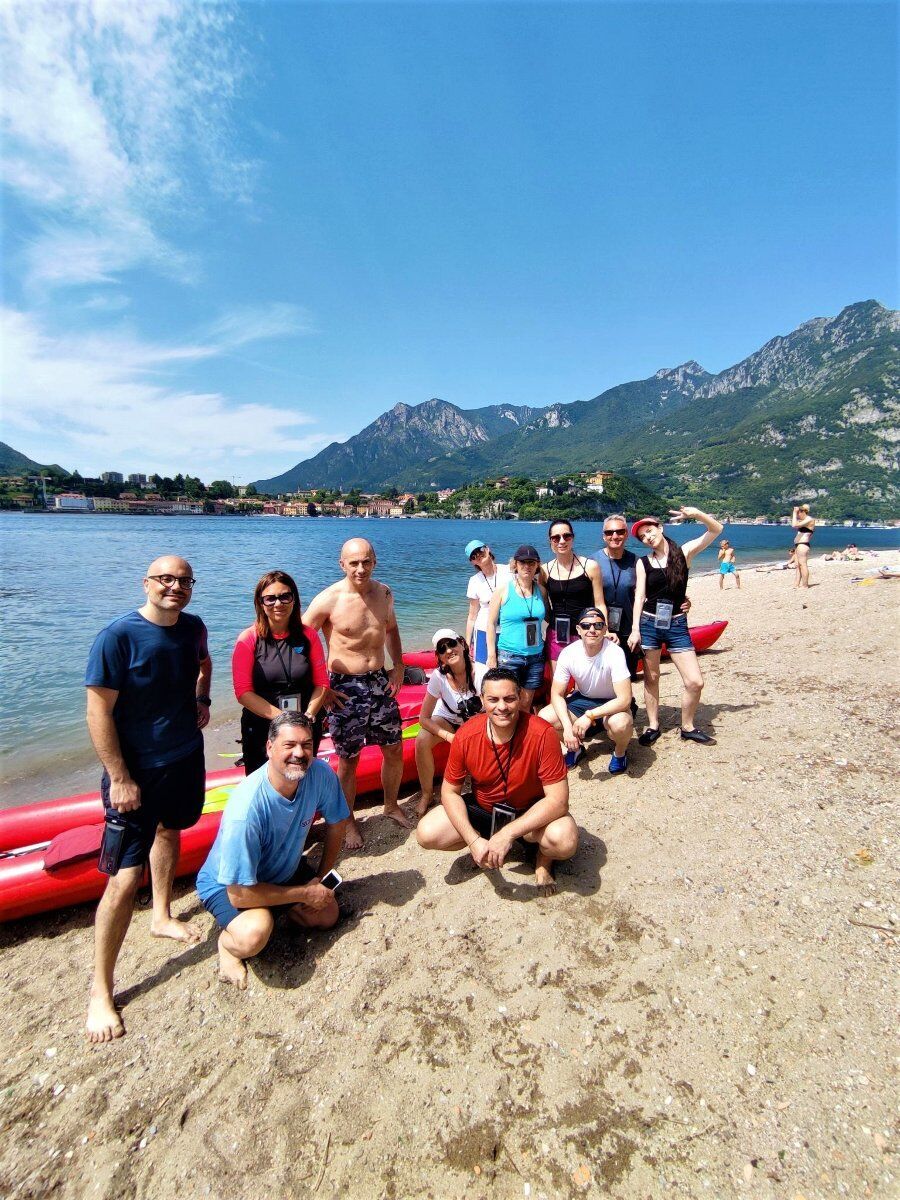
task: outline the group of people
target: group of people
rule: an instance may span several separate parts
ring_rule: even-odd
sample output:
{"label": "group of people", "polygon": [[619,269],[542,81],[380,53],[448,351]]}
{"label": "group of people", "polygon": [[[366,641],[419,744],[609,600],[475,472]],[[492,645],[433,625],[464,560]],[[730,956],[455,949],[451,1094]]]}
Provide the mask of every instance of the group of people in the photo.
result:
{"label": "group of people", "polygon": [[[636,710],[630,687],[641,656],[648,724],[637,740],[647,747],[659,738],[659,661],[665,642],[683,682],[680,738],[702,743],[712,740],[693,723],[703,682],[687,627],[689,564],[723,529],[715,519],[690,507],[670,514],[706,525],[705,533],[681,546],[667,536],[659,518],[642,518],[630,530],[649,550],[643,559],[624,549],[629,523],[617,513],[603,523],[604,544],[592,558],[575,554],[572,524],[557,520],[548,529],[552,556],[543,564],[534,546],[520,545],[507,569],[497,565],[489,546],[474,539],[465,549],[474,569],[465,637],[443,627],[433,637],[438,666],[429,679],[415,747],[421,787],[416,835],[423,849],[468,850],[474,863],[487,870],[502,866],[517,839],[534,847],[536,885],[548,895],[555,890],[554,864],[575,854],[579,831],[568,811],[568,775],[593,727],[603,727],[611,741],[610,775],[625,773]],[[397,699],[405,674],[392,590],[374,578],[377,556],[368,540],[353,538],[340,549],[341,579],[317,595],[303,614],[296,582],[285,571],[268,571],[255,587],[255,622],[238,636],[232,658],[233,684],[240,705],[245,777],[229,798],[214,845],[197,878],[198,896],[219,925],[219,975],[240,988],[247,986],[246,960],[267,945],[278,909],[303,928],[328,928],[338,920],[334,867],[342,850],[363,845],[354,814],[357,768],[364,745],[380,747],[385,816],[410,828],[398,797],[403,768],[403,725]],[[94,972],[87,1016],[88,1038],[104,1042],[125,1033],[114,999],[113,975],[144,869],[149,864],[153,893],[152,935],[190,942],[200,940],[200,929],[173,916],[170,902],[182,831],[198,821],[204,802],[203,728],[208,722],[212,668],[204,622],[186,610],[196,582],[189,562],[167,555],[151,563],[143,582],[145,603],[99,632],[86,671],[88,729],[103,769],[101,792],[108,817],[100,866],[110,877],[96,915]],[[322,855],[314,870],[303,853],[316,813],[325,821]],[[439,807],[431,808],[437,742],[450,742]],[[325,711],[338,765],[337,773],[316,757]],[[543,680],[545,653],[553,667],[548,704],[537,714],[530,709]]]}

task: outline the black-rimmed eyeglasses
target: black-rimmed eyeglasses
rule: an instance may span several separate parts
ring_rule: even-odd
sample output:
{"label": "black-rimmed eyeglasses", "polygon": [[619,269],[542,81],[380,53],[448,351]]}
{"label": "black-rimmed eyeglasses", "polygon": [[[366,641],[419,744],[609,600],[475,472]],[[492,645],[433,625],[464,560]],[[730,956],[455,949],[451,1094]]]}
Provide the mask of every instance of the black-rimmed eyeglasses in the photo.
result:
{"label": "black-rimmed eyeglasses", "polygon": [[198,580],[190,576],[177,576],[170,574],[160,574],[158,575],[150,575],[148,578],[158,582],[164,587],[169,588],[173,587],[176,583],[185,590],[192,590]]}

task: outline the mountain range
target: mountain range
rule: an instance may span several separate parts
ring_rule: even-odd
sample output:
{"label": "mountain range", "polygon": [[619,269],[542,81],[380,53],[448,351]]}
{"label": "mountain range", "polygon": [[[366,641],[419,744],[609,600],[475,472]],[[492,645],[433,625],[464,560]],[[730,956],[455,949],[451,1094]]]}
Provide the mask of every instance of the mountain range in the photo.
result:
{"label": "mountain range", "polygon": [[415,406],[399,403],[345,443],[335,443],[275,478],[255,481],[258,492],[272,494],[314,488],[378,490],[393,486],[411,490],[451,487],[501,474],[519,474],[538,479],[576,470],[607,469],[628,473],[675,501],[709,505],[739,515],[785,511],[794,500],[807,499],[820,516],[871,519],[896,515],[900,433],[900,314],[870,300],[847,306],[836,317],[812,319],[787,335],[776,337],[736,365],[713,375],[692,360],[639,381],[620,384],[591,399],[541,408],[505,404],[467,411],[437,398]]}

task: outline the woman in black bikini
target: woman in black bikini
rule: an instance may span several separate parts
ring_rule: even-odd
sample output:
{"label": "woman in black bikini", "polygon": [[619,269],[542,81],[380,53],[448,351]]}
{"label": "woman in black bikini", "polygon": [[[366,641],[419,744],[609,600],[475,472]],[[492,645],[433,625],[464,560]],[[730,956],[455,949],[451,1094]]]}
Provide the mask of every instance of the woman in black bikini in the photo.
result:
{"label": "woman in black bikini", "polygon": [[706,533],[680,546],[665,535],[661,521],[651,516],[634,523],[631,531],[651,552],[637,560],[635,598],[629,646],[635,651],[641,646],[644,666],[644,699],[649,725],[638,738],[640,744],[650,746],[662,735],[659,726],[659,689],[661,649],[664,643],[682,680],[681,719],[681,739],[705,744],[711,742],[711,736],[693,726],[703,684],[703,679],[688,629],[686,615],[681,611],[686,595],[689,567],[695,556],[713,542],[723,529],[721,522],[695,508],[683,507],[670,511],[673,522],[690,519],[706,525]]}
{"label": "woman in black bikini", "polygon": [[809,505],[804,503],[793,508],[791,524],[795,531],[794,543],[796,554],[796,563],[798,570],[798,579],[795,587],[809,589],[809,572],[808,568],[809,548],[815,529],[815,521],[810,515]]}

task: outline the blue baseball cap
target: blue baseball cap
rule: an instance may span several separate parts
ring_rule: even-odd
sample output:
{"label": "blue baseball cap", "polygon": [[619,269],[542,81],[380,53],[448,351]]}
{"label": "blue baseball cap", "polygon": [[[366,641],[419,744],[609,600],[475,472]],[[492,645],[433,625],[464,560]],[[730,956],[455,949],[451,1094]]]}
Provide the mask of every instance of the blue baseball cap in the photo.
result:
{"label": "blue baseball cap", "polygon": [[470,560],[472,555],[475,551],[486,547],[486,543],[482,540],[478,539],[472,539],[466,544],[465,551],[466,559]]}

